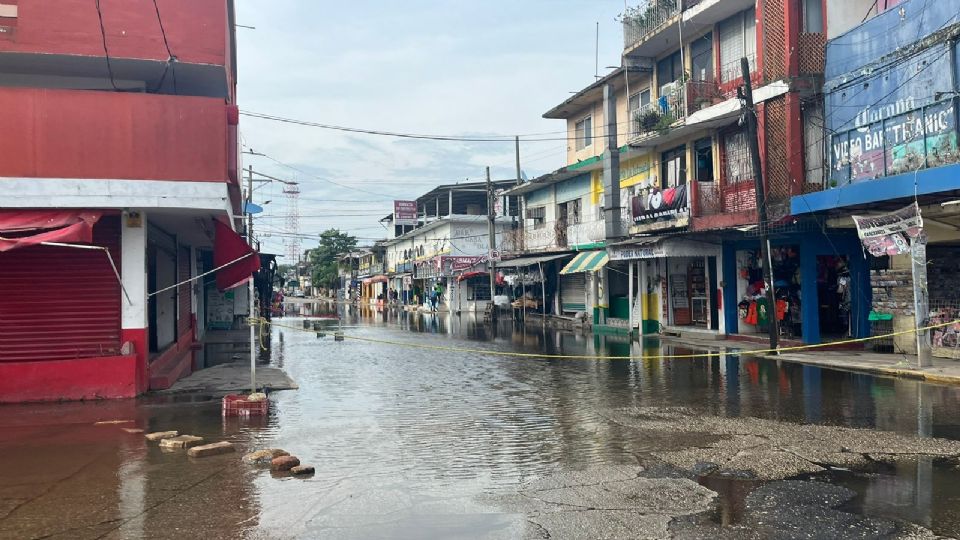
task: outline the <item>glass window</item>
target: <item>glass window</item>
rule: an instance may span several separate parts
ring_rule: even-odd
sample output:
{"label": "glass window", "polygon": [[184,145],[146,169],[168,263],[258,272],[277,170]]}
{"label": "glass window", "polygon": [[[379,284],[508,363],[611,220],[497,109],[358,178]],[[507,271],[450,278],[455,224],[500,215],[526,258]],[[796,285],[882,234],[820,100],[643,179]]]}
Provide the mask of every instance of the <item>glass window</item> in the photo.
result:
{"label": "glass window", "polygon": [[700,81],[713,81],[713,68],[712,33],[708,33],[702,37],[695,40],[691,43],[691,53],[692,79]]}
{"label": "glass window", "polygon": [[802,8],[803,10],[803,22],[804,26],[803,31],[807,33],[820,33],[824,32],[823,23],[822,0],[803,0]]}
{"label": "glass window", "polygon": [[686,155],[685,150],[685,146],[680,146],[664,152],[663,151],[661,162],[661,187],[665,189],[678,186],[686,183],[686,165],[685,161]]}
{"label": "glass window", "polygon": [[637,135],[640,131],[638,117],[639,112],[642,108],[650,103],[650,89],[645,89],[630,96],[628,102],[628,117],[631,121],[632,130],[632,134]]}
{"label": "glass window", "polygon": [[674,53],[661,60],[657,64],[657,83],[660,89],[659,95],[662,96],[668,93],[663,90],[665,86],[681,78],[683,72],[681,52],[679,50]]}
{"label": "glass window", "polygon": [[753,174],[752,165],[747,138],[746,130],[742,129],[724,135],[724,144],[723,148],[724,152],[725,167],[724,168],[726,184],[730,184],[748,181],[753,181]]}
{"label": "glass window", "polygon": [[696,180],[702,182],[712,182],[714,178],[712,148],[712,140],[708,137],[695,141],[695,152],[696,166],[695,168]]}
{"label": "glass window", "polygon": [[732,16],[719,24],[720,58],[720,78],[722,82],[734,81],[742,77],[740,62],[741,57],[747,57],[750,62],[751,71],[755,70],[756,52],[756,13],[754,8]]}
{"label": "glass window", "polygon": [[575,124],[576,149],[579,150],[583,149],[592,144],[592,117],[588,116]]}

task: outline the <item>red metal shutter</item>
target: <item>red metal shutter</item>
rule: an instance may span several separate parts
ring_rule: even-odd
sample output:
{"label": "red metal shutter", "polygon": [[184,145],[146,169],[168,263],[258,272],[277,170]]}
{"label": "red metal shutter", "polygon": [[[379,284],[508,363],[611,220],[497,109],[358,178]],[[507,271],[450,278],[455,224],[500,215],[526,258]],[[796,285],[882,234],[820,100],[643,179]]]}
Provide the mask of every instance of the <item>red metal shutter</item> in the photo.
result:
{"label": "red metal shutter", "polygon": [[[104,251],[48,246],[33,246],[0,253],[0,361],[22,361],[57,360],[116,355],[120,347],[120,329],[121,289]],[[119,217],[106,215],[94,226],[94,243],[109,248],[119,271],[120,259],[120,236]]]}
{"label": "red metal shutter", "polygon": [[177,335],[178,339],[190,333],[192,328],[191,310],[192,300],[191,283],[182,283],[191,278],[191,263],[190,258],[191,252],[190,248],[181,246],[178,250],[178,277],[177,282],[182,284],[177,289],[178,306],[177,325]]}

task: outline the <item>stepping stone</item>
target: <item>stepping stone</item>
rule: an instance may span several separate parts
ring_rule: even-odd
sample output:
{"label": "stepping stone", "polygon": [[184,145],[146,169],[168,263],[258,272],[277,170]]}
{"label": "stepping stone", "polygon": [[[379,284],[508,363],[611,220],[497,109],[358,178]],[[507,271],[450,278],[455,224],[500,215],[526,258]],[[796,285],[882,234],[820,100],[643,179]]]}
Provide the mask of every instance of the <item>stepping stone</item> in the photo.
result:
{"label": "stepping stone", "polygon": [[242,462],[254,465],[270,465],[273,459],[279,457],[288,455],[290,454],[282,449],[275,448],[271,449],[265,449],[246,454],[242,458]]}
{"label": "stepping stone", "polygon": [[132,423],[135,421],[133,420],[110,420],[108,421],[99,421],[94,423],[94,425],[110,425],[117,424]]}
{"label": "stepping stone", "polygon": [[127,433],[133,434],[137,434],[142,433],[145,431],[143,429],[135,428],[120,428]]}
{"label": "stepping stone", "polygon": [[228,453],[235,452],[235,448],[232,443],[225,441],[189,448],[187,451],[188,456],[193,457],[205,457]]}
{"label": "stepping stone", "polygon": [[315,469],[313,466],[305,465],[299,465],[291,468],[290,471],[291,474],[301,476],[307,475],[311,475],[315,473]]}
{"label": "stepping stone", "polygon": [[162,439],[159,444],[161,448],[172,449],[184,449],[200,445],[205,440],[201,437],[188,435],[180,435],[180,436]]}
{"label": "stepping stone", "polygon": [[162,432],[155,432],[145,435],[145,438],[150,441],[158,441],[169,438],[175,437],[179,435],[178,431],[166,431]]}
{"label": "stepping stone", "polygon": [[275,458],[271,461],[271,470],[276,471],[288,471],[294,467],[300,465],[299,459],[294,456],[286,455],[288,456],[282,456]]}

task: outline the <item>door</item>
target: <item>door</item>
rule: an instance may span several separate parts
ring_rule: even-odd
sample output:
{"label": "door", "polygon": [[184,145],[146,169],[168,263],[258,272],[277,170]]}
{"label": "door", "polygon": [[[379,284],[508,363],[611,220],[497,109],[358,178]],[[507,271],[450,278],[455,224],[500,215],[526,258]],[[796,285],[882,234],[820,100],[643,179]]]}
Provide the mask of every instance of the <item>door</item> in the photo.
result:
{"label": "door", "polygon": [[561,310],[565,313],[573,313],[586,311],[586,281],[584,273],[560,275],[560,290]]}

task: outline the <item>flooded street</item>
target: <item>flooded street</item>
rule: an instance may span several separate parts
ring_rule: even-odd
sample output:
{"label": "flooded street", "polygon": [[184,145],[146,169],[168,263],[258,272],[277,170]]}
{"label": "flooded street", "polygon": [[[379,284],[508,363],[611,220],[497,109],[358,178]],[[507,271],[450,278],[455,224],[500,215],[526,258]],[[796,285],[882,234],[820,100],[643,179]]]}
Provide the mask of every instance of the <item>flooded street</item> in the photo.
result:
{"label": "flooded street", "polygon": [[[435,347],[532,353],[528,358],[412,347],[348,339],[341,343],[305,330],[298,316],[275,320],[268,362],[287,371],[301,389],[272,393],[269,418],[221,419],[219,400],[200,395],[103,402],[0,407],[0,538],[566,538],[663,536],[754,538],[794,531],[784,515],[819,516],[804,534],[826,538],[830,525],[856,524],[861,537],[923,536],[904,521],[946,536],[960,536],[960,476],[951,443],[930,438],[960,440],[960,389],[735,356],[631,360],[546,359],[535,355],[624,355],[691,354],[697,351],[655,341],[632,345],[623,338],[579,335],[549,330],[515,330],[509,321],[494,328],[466,317],[353,311],[344,320],[347,336]],[[174,431],[237,443],[239,453],[200,459],[163,451],[123,427]],[[266,447],[281,447],[317,468],[310,478],[278,477],[240,462],[240,454]],[[809,456],[834,442],[839,449],[816,460]],[[325,310],[303,305],[303,315],[323,315]],[[769,455],[754,449],[770,445]]]}

